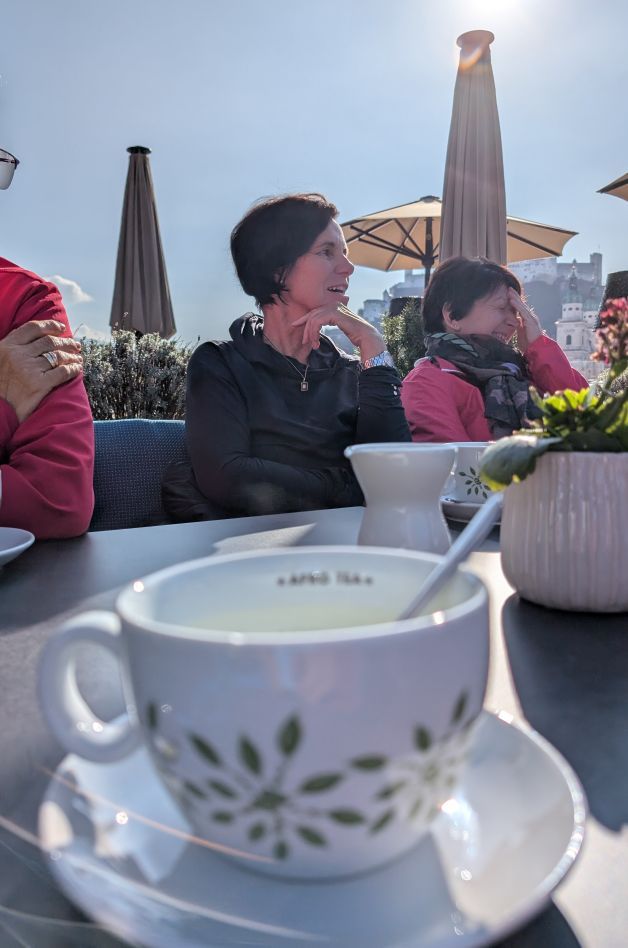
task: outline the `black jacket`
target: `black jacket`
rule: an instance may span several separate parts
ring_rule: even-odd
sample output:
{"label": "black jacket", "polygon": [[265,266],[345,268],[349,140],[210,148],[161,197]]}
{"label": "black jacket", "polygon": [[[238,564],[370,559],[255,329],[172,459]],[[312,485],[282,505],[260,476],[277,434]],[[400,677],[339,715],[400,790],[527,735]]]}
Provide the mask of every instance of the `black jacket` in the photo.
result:
{"label": "black jacket", "polygon": [[263,341],[263,318],[252,313],[235,321],[230,328],[231,342],[206,342],[195,351],[189,363],[186,411],[186,439],[196,484],[207,503],[203,512],[203,501],[181,471],[167,482],[163,498],[176,520],[275,513],[363,504],[363,496],[343,452],[349,444],[364,442],[411,441],[399,396],[399,377],[394,369],[382,366],[362,371],[358,360],[340,350],[324,335],[319,349],[311,352],[307,376],[308,391],[301,391],[301,376],[306,367],[285,358]]}

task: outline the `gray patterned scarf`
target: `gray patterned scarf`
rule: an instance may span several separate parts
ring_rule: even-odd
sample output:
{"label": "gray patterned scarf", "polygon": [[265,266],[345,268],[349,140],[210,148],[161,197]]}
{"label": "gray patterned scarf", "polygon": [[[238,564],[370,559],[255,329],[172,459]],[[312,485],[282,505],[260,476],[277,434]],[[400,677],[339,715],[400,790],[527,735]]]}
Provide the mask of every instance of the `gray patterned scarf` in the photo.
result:
{"label": "gray patterned scarf", "polygon": [[445,359],[453,364],[470,383],[476,385],[482,392],[485,408],[485,415],[493,438],[498,439],[526,426],[530,420],[540,417],[539,411],[530,398],[529,388],[531,381],[524,356],[509,345],[491,336],[478,334],[460,335],[449,332],[438,332],[426,336],[427,355],[433,362],[436,357]]}

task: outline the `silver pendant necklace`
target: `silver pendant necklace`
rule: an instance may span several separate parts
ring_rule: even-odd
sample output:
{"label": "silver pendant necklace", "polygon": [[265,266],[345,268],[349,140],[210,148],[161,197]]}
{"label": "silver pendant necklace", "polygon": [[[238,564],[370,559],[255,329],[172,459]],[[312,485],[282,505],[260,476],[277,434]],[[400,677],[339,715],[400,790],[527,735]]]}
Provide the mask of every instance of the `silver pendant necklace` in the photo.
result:
{"label": "silver pendant necklace", "polygon": [[309,368],[309,358],[306,363],[304,372],[287,356],[265,335],[264,336],[265,341],[277,352],[282,356],[297,373],[301,379],[300,388],[300,392],[307,392],[309,388],[309,384],[307,380],[307,376]]}

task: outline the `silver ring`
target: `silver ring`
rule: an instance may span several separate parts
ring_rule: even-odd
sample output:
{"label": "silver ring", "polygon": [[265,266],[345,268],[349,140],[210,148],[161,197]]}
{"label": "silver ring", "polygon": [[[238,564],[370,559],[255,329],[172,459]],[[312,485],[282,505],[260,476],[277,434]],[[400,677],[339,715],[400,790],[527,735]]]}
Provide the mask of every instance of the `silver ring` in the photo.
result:
{"label": "silver ring", "polygon": [[58,360],[56,352],[52,351],[47,351],[41,354],[48,362],[52,368],[56,368],[58,364]]}

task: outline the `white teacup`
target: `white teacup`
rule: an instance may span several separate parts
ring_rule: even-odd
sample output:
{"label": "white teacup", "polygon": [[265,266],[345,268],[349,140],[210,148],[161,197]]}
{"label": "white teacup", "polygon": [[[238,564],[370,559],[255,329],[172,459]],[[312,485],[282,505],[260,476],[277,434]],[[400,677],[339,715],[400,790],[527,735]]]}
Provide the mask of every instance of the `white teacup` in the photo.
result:
{"label": "white teacup", "polygon": [[[101,763],[119,759],[143,741],[162,779],[204,842],[262,872],[304,878],[342,876],[378,867],[412,847],[451,792],[466,752],[470,726],[482,708],[488,668],[488,606],[486,589],[474,574],[458,571],[428,615],[398,623],[393,621],[440,558],[415,552],[353,547],[310,547],[216,556],[167,569],[126,587],[117,600],[117,613],[90,612],[70,620],[46,645],[40,666],[39,697],[54,733],[70,751]],[[79,693],[74,669],[77,650],[87,641],[111,650],[121,663],[128,711],[123,723],[101,722]]]}
{"label": "white teacup", "polygon": [[450,445],[457,447],[457,456],[455,468],[446,486],[446,494],[449,499],[464,503],[483,504],[494,492],[480,480],[479,473],[480,458],[490,442],[457,442]]}

